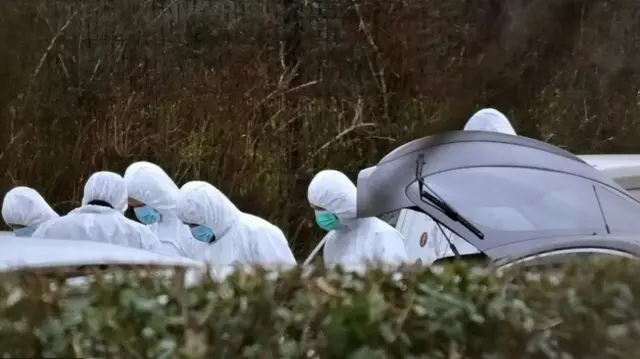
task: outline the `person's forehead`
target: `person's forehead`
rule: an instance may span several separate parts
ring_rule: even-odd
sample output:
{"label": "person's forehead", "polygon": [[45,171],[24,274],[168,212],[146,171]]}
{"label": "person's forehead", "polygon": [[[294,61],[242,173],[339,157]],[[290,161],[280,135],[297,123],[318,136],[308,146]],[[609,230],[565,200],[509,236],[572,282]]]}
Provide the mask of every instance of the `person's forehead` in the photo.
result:
{"label": "person's forehead", "polygon": [[144,203],[136,199],[128,197],[128,203],[130,206],[137,207],[145,205]]}

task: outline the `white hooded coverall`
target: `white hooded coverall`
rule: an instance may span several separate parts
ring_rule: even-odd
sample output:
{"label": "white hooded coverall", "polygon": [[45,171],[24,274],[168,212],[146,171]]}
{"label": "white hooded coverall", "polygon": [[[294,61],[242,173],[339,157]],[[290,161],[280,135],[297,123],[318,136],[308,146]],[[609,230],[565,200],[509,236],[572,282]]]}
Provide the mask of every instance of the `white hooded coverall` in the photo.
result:
{"label": "white hooded coverall", "polygon": [[[89,240],[104,242],[159,252],[159,241],[151,230],[144,225],[128,219],[124,216],[127,206],[128,195],[124,179],[116,173],[103,171],[95,173],[89,178],[84,188],[84,195],[82,199],[82,206],[73,210],[65,216],[50,221],[40,226],[33,235],[33,237],[42,238]],[[105,202],[108,206],[89,203],[95,201]]]}
{"label": "white hooded coverall", "polygon": [[186,184],[181,188],[177,208],[178,216],[183,223],[201,225],[214,231],[215,239],[202,254],[202,259],[218,267],[226,267],[247,264],[258,264],[264,266],[294,266],[296,262],[283,233],[279,228],[261,218],[242,212],[223,194],[211,184],[200,181],[194,181]]}
{"label": "white hooded coverall", "polygon": [[498,110],[491,108],[486,108],[476,112],[467,122],[464,127],[464,131],[480,131],[495,132],[513,135],[517,135],[513,127],[507,117]]}
{"label": "white hooded coverall", "polygon": [[167,173],[158,166],[147,162],[135,162],[125,172],[124,178],[127,185],[128,196],[154,209],[160,213],[160,221],[148,226],[157,236],[161,244],[161,253],[169,255],[177,255],[195,258],[210,245],[198,241],[193,238],[189,228],[177,218],[176,207],[179,194],[179,189]]}
{"label": "white hooded coverall", "polygon": [[340,220],[341,229],[328,231],[323,251],[324,264],[328,267],[340,264],[346,269],[360,271],[365,269],[369,265],[386,265],[396,266],[408,262],[404,238],[398,231],[383,221],[375,217],[363,218],[356,218],[357,189],[348,177],[339,171],[331,170],[325,170],[318,173],[311,182],[308,189],[308,199],[311,205],[327,210],[332,213]]}
{"label": "white hooded coverall", "polygon": [[35,190],[28,187],[20,186],[14,188],[7,192],[4,198],[2,206],[2,216],[6,224],[19,225],[36,229],[45,222],[60,217],[48,204],[40,194]]}

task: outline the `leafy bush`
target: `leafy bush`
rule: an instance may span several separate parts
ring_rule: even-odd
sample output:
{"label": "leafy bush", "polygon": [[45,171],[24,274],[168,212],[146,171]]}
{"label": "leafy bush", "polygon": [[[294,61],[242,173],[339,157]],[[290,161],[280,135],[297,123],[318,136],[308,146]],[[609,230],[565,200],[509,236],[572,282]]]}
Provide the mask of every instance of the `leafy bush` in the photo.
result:
{"label": "leafy bush", "polygon": [[98,274],[86,285],[71,286],[28,272],[3,275],[0,289],[0,353],[3,357],[162,358],[416,358],[599,358],[631,358],[637,353],[637,339],[640,334],[640,283],[637,264],[622,262],[603,262],[570,265],[562,276],[550,277],[531,272],[499,274],[487,269],[470,269],[458,264],[429,271],[406,271],[400,275],[373,271],[364,276],[336,271],[303,275],[300,269],[278,275],[260,270],[256,274],[236,273],[226,282],[207,281],[186,289],[179,280],[154,279],[147,269],[136,272],[114,271],[109,278]]}

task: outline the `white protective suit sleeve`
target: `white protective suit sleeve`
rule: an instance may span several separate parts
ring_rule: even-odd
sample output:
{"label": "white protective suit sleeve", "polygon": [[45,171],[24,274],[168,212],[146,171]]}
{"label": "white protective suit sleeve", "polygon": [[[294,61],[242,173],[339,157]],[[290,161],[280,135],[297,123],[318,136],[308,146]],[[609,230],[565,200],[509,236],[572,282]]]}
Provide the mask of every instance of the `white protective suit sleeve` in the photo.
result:
{"label": "white protective suit sleeve", "polygon": [[[47,222],[38,228],[32,236],[36,238],[53,238],[83,240],[92,240],[150,250],[159,253],[159,242],[153,232],[145,226],[126,218],[123,214],[127,206],[127,193],[125,181],[120,175],[110,172],[97,172],[90,177],[86,183],[84,195],[82,200],[83,206],[72,211],[65,216]],[[102,201],[111,206],[89,204],[93,201]]]}
{"label": "white protective suit sleeve", "polygon": [[208,248],[208,244],[197,241],[192,236],[187,226],[179,220],[176,211],[176,207],[179,195],[179,189],[167,173],[158,166],[147,162],[136,162],[130,166],[125,173],[125,181],[127,185],[128,196],[149,206],[160,213],[161,217],[159,222],[149,226],[161,242],[165,254],[169,254],[173,249],[175,254],[192,258],[198,257],[202,251]]}
{"label": "white protective suit sleeve", "polygon": [[277,266],[287,266],[285,267],[295,266],[297,263],[286,238],[281,229],[269,222],[259,217],[245,213],[242,213],[240,224],[243,224],[246,229],[250,230],[254,234],[246,234],[249,236],[259,238],[259,240],[252,240],[250,243],[252,249],[251,262],[264,265]]}
{"label": "white protective suit sleeve", "polygon": [[480,131],[495,132],[513,135],[517,135],[515,130],[506,116],[499,111],[491,108],[486,108],[476,112],[467,122],[464,127],[464,131]]}
{"label": "white protective suit sleeve", "polygon": [[343,173],[334,170],[325,170],[318,173],[310,183],[308,191],[308,200],[313,205],[324,209],[334,214],[340,220],[341,228],[329,232],[324,249],[324,263],[329,266],[339,264],[348,269],[359,270],[371,264],[384,265],[397,265],[408,261],[404,239],[400,233],[383,221],[374,217],[357,219],[356,214],[357,191],[354,184]]}
{"label": "white protective suit sleeve", "polygon": [[[181,189],[177,209],[178,217],[185,223],[201,225],[211,229],[215,235],[215,241],[210,244],[203,257],[208,262],[217,266],[226,266],[238,264],[252,264],[269,265],[289,256],[275,249],[276,254],[270,250],[274,248],[282,249],[283,236],[274,235],[275,230],[269,223],[257,217],[243,213],[223,194],[209,183],[198,181],[186,183]],[[262,241],[268,241],[268,243],[259,243]],[[286,246],[289,254],[291,250]]]}
{"label": "white protective suit sleeve", "polygon": [[37,191],[31,188],[20,186],[12,189],[5,195],[2,206],[2,216],[6,224],[20,225],[36,229],[44,223],[52,219],[59,218],[59,215],[54,211]]}
{"label": "white protective suit sleeve", "polygon": [[[408,263],[408,257],[404,237],[401,233],[394,228],[390,226],[384,221],[380,220],[380,222],[384,223],[386,226],[377,223],[378,230],[375,234],[375,239],[376,243],[374,249],[375,253],[373,258],[383,258],[386,265],[397,266]],[[398,245],[391,246],[386,244],[388,242],[397,243]],[[398,244],[402,242],[402,246]]]}

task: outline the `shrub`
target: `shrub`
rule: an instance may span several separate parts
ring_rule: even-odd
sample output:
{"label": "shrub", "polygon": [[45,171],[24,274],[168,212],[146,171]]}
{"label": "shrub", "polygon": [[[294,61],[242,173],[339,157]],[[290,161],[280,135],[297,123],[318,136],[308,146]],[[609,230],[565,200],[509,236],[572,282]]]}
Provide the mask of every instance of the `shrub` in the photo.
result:
{"label": "shrub", "polygon": [[98,274],[85,286],[72,286],[28,272],[3,275],[0,288],[0,353],[3,357],[164,358],[501,358],[630,358],[637,352],[637,339],[640,332],[640,281],[637,276],[637,264],[622,262],[570,264],[562,276],[548,277],[537,272],[497,274],[489,269],[471,269],[459,264],[424,272],[405,271],[402,276],[373,271],[363,276],[337,271],[305,275],[298,269],[275,276],[263,270],[255,274],[235,273],[227,282],[206,281],[195,287],[184,288],[180,282],[152,277],[147,269],[134,272],[114,271],[109,278]]}

